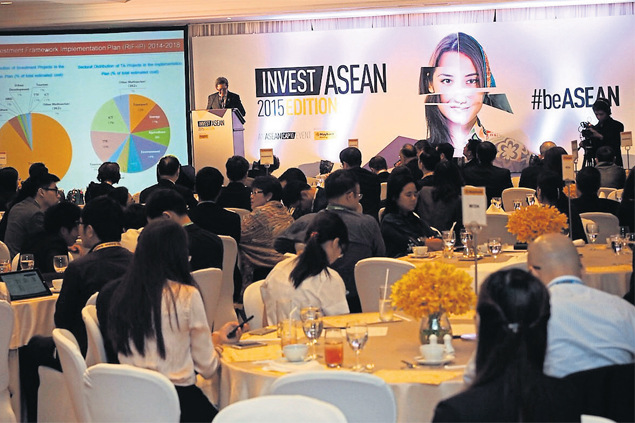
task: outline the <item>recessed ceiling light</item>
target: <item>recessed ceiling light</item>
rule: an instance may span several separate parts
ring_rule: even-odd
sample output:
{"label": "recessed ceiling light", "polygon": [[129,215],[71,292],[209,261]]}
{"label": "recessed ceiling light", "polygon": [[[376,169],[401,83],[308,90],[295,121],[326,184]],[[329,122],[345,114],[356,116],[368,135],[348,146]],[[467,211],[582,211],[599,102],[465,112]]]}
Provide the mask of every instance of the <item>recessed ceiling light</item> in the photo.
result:
{"label": "recessed ceiling light", "polygon": [[13,1],[2,1],[1,0],[0,5],[12,5],[13,3]]}

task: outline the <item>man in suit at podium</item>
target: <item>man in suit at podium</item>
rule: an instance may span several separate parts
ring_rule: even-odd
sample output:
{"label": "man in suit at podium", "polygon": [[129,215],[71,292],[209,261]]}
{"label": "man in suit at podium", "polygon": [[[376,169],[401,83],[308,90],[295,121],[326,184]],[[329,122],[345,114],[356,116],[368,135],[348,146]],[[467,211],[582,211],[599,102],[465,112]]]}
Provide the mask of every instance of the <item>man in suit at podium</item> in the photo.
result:
{"label": "man in suit at podium", "polygon": [[208,99],[207,109],[230,109],[234,108],[239,110],[243,117],[247,114],[241,102],[239,95],[228,91],[228,80],[224,77],[218,77],[215,82],[215,87],[218,92],[210,95]]}

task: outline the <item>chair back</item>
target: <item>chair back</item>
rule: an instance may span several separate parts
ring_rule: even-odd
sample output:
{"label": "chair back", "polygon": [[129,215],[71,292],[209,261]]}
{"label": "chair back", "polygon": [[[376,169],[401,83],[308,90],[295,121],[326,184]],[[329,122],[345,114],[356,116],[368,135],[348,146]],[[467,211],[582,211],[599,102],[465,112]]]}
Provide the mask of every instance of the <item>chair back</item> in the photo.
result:
{"label": "chair back", "polygon": [[265,280],[260,280],[249,285],[245,290],[243,296],[244,311],[247,316],[253,315],[254,317],[249,323],[251,329],[258,329],[264,327],[265,313],[265,308],[260,289]]}
{"label": "chair back", "polygon": [[84,399],[83,376],[86,369],[86,364],[80,350],[75,337],[71,332],[65,329],[53,329],[53,339],[57,349],[63,372],[64,379],[70,396],[74,411],[78,421],[89,422],[90,420]]}
{"label": "chair back", "polygon": [[101,363],[106,363],[108,362],[105,349],[104,342],[100,329],[95,305],[86,305],[82,310],[81,314],[87,331],[88,347],[85,361],[88,367]]}
{"label": "chair back", "polygon": [[362,373],[346,372],[301,372],[283,376],[274,381],[270,388],[270,395],[304,395],[327,402],[339,408],[344,414],[348,422],[370,423],[375,422],[391,423],[396,421],[397,414],[395,398],[392,390],[386,382],[377,376]]}
{"label": "chair back", "polygon": [[513,187],[503,190],[502,195],[503,209],[507,212],[514,212],[513,202],[517,200],[522,202],[523,206],[527,205],[527,201],[526,196],[530,194],[535,195],[536,191],[530,188]]}
{"label": "chair back", "polygon": [[86,303],[86,305],[92,305],[96,306],[96,303],[99,292],[96,292],[90,296]]}
{"label": "chair back", "polygon": [[377,312],[379,309],[379,287],[384,286],[386,278],[386,273],[388,270],[388,284],[391,285],[398,280],[407,272],[416,267],[412,264],[404,261],[390,258],[374,257],[361,260],[356,264],[354,271],[355,281],[363,312]]}
{"label": "chair back", "polygon": [[0,241],[0,260],[11,260],[10,252],[8,248],[4,242]]}
{"label": "chair back", "polygon": [[478,235],[478,243],[481,244],[488,242],[488,238],[500,237],[503,244],[507,244],[514,245],[517,241],[516,237],[507,230],[506,226],[509,218],[509,214],[498,213],[494,214],[486,214],[487,222],[487,226],[483,227],[481,231]]}
{"label": "chair back", "polygon": [[618,189],[611,192],[607,195],[607,198],[616,201],[621,201],[623,194],[624,189]]}
{"label": "chair back", "polygon": [[582,414],[580,418],[581,423],[616,423],[616,421],[603,417],[599,416]]}
{"label": "chair back", "polygon": [[207,268],[192,272],[192,275],[198,286],[204,303],[208,324],[211,329],[214,324],[214,317],[218,304],[221,291],[221,287],[223,280],[223,271],[216,268]]}
{"label": "chair back", "polygon": [[180,409],[179,400],[175,386],[167,377],[158,372],[128,365],[98,364],[86,370],[83,380],[83,384],[88,412],[92,422],[179,422],[180,416]]}
{"label": "chair back", "polygon": [[249,210],[240,208],[225,208],[225,209],[233,212],[238,214],[241,218],[242,220],[242,217],[251,213]]}
{"label": "chair back", "polygon": [[387,182],[381,182],[380,187],[380,201],[385,201],[387,197]]}
{"label": "chair back", "polygon": [[9,362],[8,358],[9,348],[13,330],[14,322],[14,314],[11,305],[5,301],[0,301],[0,421],[5,422],[15,422],[16,419],[12,409],[9,388]]}
{"label": "chair back", "polygon": [[245,400],[234,403],[222,409],[214,419],[214,423],[267,423],[271,422],[284,423],[308,422],[319,423],[347,423],[346,417],[336,406],[320,400],[300,395],[270,395]]}
{"label": "chair back", "polygon": [[233,305],[234,285],[234,269],[236,265],[238,250],[236,241],[232,237],[220,235],[223,245],[223,278],[219,300],[215,312],[214,321],[215,327],[219,328],[228,322],[237,320]]}
{"label": "chair back", "polygon": [[383,207],[379,209],[378,214],[378,218],[380,222],[382,221],[385,213],[385,207]]}
{"label": "chair back", "polygon": [[13,258],[11,262],[11,267],[12,271],[16,271],[20,270],[20,262],[19,264],[20,258],[20,252],[13,257]]}
{"label": "chair back", "polygon": [[598,191],[598,197],[601,198],[608,198],[608,196],[612,193],[616,191],[616,189],[611,187],[601,187]]}
{"label": "chair back", "polygon": [[[606,238],[610,237],[612,235],[619,234],[619,221],[617,217],[610,213],[594,212],[588,212],[584,213],[580,213],[580,218],[591,220],[598,225],[599,229],[598,239],[596,242],[603,244],[606,242]],[[586,232],[586,225],[585,230]]]}

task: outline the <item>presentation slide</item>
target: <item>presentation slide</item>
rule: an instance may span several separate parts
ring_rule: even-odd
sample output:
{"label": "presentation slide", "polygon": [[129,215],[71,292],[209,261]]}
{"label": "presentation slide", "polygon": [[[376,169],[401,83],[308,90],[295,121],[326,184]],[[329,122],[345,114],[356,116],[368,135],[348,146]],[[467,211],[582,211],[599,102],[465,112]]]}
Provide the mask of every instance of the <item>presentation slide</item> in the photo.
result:
{"label": "presentation slide", "polygon": [[11,166],[17,169],[23,181],[28,177],[28,167],[35,162],[42,162],[62,180],[58,185],[67,192],[71,189],[85,189],[90,181],[96,181],[98,167],[105,161],[118,162],[122,176],[119,185],[128,187],[131,195],[156,182],[156,162],[166,154],[176,155],[183,164],[188,164],[188,116],[185,28],[119,32],[95,33],[12,35],[0,35],[0,166]]}

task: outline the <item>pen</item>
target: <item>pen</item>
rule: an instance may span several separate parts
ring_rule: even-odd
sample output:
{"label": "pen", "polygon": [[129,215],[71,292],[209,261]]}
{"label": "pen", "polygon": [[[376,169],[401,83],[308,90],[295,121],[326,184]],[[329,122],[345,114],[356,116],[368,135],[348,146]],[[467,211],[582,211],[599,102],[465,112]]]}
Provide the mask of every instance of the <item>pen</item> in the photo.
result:
{"label": "pen", "polygon": [[246,323],[253,319],[254,317],[254,315],[252,315],[244,321],[238,326],[228,333],[227,337],[230,338],[234,338],[236,335],[236,333],[239,328],[242,329]]}

